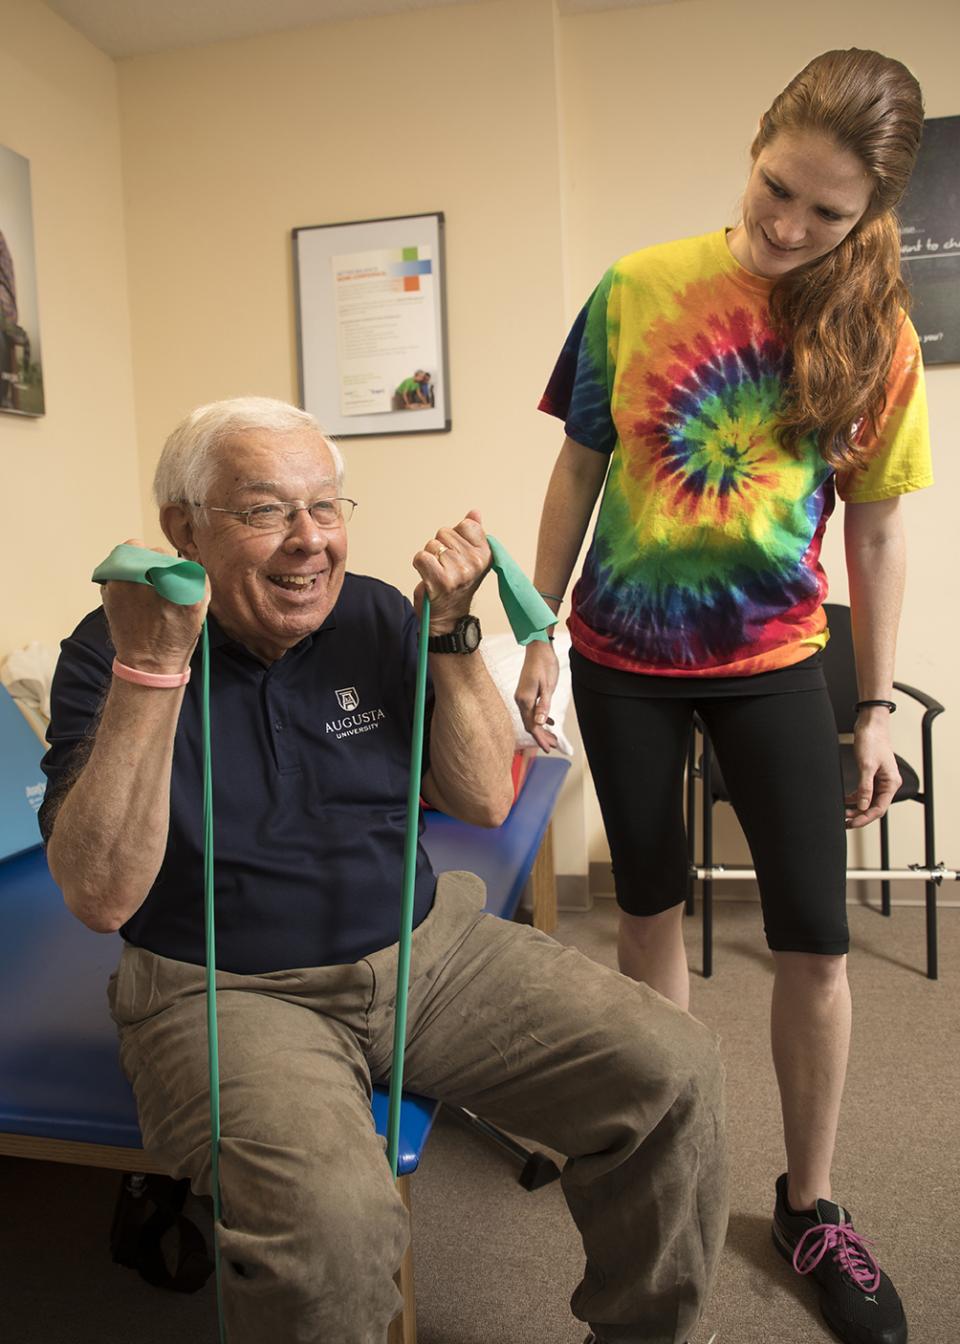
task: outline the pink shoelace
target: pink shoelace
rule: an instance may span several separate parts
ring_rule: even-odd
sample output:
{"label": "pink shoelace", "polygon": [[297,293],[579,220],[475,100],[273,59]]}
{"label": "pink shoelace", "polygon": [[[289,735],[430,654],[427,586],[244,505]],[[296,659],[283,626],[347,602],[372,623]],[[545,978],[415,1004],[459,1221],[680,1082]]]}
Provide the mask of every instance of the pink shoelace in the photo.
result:
{"label": "pink shoelace", "polygon": [[801,1274],[809,1274],[830,1250],[834,1252],[834,1258],[860,1289],[868,1293],[875,1292],[880,1283],[880,1271],[878,1263],[868,1248],[871,1243],[859,1234],[848,1224],[819,1224],[808,1229],[799,1240],[793,1253],[793,1266]]}

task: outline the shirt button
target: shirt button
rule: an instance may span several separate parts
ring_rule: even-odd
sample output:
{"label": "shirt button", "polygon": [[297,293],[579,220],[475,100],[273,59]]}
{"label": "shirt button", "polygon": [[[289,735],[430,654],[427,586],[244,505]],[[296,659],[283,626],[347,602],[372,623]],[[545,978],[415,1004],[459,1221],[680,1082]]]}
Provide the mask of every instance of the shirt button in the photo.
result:
{"label": "shirt button", "polygon": [[274,722],[274,727],[276,731],[281,731],[283,728],[283,723],[279,720]]}

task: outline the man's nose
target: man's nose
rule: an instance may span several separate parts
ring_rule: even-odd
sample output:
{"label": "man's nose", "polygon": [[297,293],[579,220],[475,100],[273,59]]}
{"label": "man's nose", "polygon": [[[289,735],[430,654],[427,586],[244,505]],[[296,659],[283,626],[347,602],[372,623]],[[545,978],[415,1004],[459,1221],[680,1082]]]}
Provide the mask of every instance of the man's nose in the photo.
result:
{"label": "man's nose", "polygon": [[284,540],[283,549],[289,553],[304,550],[315,553],[323,550],[328,545],[331,530],[320,527],[315,521],[307,507],[302,505],[295,513],[288,526],[287,534]]}

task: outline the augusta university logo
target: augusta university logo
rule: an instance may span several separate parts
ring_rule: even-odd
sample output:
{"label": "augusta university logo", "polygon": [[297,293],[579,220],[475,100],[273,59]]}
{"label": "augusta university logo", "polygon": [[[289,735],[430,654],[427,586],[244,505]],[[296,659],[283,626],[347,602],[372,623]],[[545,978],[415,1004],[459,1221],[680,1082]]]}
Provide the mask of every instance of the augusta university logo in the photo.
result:
{"label": "augusta university logo", "polygon": [[334,734],[338,740],[342,738],[357,735],[375,730],[386,716],[382,708],[357,712],[361,702],[356,687],[347,687],[335,690],[337,702],[344,713],[343,717],[326,722],[325,729],[328,734]]}

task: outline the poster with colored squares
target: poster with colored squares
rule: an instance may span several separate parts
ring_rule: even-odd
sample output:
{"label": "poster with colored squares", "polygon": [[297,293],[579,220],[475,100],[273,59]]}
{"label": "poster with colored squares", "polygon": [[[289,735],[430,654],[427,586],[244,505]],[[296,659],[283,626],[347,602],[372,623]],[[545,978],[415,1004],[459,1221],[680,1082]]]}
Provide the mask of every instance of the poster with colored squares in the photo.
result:
{"label": "poster with colored squares", "polygon": [[293,234],[298,293],[298,326],[302,403],[333,435],[353,437],[444,431],[451,427],[446,354],[443,238],[444,216],[437,213],[295,229]]}
{"label": "poster with colored squares", "polygon": [[436,368],[436,333],[433,321],[433,261],[429,245],[417,244],[396,248],[332,256],[331,260],[335,291],[340,413],[345,416],[388,413],[392,411],[421,411],[431,406],[432,373]]}

